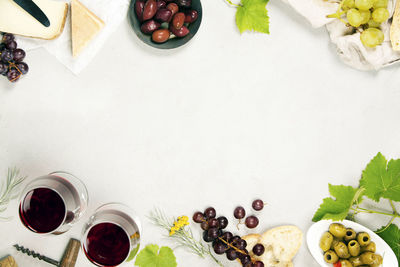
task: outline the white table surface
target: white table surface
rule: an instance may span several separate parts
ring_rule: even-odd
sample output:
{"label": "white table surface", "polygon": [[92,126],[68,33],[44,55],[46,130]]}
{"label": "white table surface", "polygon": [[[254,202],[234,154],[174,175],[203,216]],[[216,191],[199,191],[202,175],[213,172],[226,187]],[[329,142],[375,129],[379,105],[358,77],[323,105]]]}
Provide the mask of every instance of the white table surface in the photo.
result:
{"label": "white table surface", "polygon": [[[67,170],[82,178],[89,189],[91,201],[88,213],[71,231],[61,236],[38,236],[24,229],[16,218],[0,225],[0,247],[4,248],[16,242],[59,259],[69,237],[79,237],[84,222],[99,205],[113,201],[124,202],[136,210],[144,223],[143,244],[172,245],[145,217],[156,206],[171,215],[192,215],[194,211],[213,205],[221,215],[232,218],[233,208],[239,204],[249,207],[254,198],[260,197],[270,204],[261,215],[258,232],[282,224],[295,224],[305,231],[311,224],[311,218],[324,197],[328,196],[328,182],[356,185],[362,169],[379,150],[389,157],[399,157],[400,71],[397,65],[378,72],[360,72],[343,65],[337,57],[324,29],[312,29],[305,20],[280,1],[274,0],[268,5],[271,22],[271,35],[239,34],[234,25],[234,11],[222,1],[205,0],[203,23],[196,37],[186,47],[171,51],[160,51],[146,46],[138,40],[126,20],[111,37],[96,58],[79,76],[75,76],[44,50],[31,51],[27,58],[31,73],[12,86],[4,78],[0,79],[0,171],[4,175],[8,166],[18,166],[22,173],[32,178],[57,170]],[[176,254],[179,266],[214,266],[212,260],[203,260],[178,248]],[[313,267],[317,265],[304,245],[295,259],[295,266]],[[16,214],[17,204],[14,200],[6,214]],[[91,266],[81,254],[77,266]]]}

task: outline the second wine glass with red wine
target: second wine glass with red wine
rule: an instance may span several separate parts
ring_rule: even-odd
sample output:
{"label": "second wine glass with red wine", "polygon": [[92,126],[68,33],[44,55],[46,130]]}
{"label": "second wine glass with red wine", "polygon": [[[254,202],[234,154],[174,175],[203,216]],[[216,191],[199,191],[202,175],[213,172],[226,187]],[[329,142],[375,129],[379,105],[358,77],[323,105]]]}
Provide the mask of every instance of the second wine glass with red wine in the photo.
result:
{"label": "second wine glass with red wine", "polygon": [[136,253],[140,243],[141,224],[134,212],[126,206],[118,203],[111,203],[102,206],[98,209],[85,226],[82,241],[83,250],[89,261],[97,266],[104,267],[118,266],[127,260],[132,253]]}
{"label": "second wine glass with red wine", "polygon": [[83,214],[87,208],[88,204],[88,192],[83,182],[73,175],[66,172],[53,172],[48,175],[37,178],[30,182],[25,188],[22,193],[19,208],[19,216],[24,226],[35,233],[44,234],[61,234],[69,230],[72,226]]}

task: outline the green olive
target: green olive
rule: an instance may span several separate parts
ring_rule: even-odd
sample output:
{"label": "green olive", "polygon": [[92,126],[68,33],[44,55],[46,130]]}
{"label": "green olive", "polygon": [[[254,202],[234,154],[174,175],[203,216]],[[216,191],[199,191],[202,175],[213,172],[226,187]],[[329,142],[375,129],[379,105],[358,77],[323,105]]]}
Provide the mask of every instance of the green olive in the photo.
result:
{"label": "green olive", "polygon": [[375,253],[376,251],[376,244],[373,242],[372,241],[369,245],[361,247],[361,252],[371,252]]}
{"label": "green olive", "polygon": [[345,241],[355,240],[357,236],[357,234],[353,229],[349,228],[346,229],[346,234],[344,238]]}
{"label": "green olive", "polygon": [[370,252],[366,252],[362,254],[361,253],[360,258],[363,263],[363,264],[367,264],[368,265],[372,264],[376,261],[376,257],[374,253]]}
{"label": "green olive", "polygon": [[335,237],[334,236],[333,241],[331,245],[331,250],[334,250],[334,246],[338,243],[342,241],[342,240],[339,239]]}
{"label": "green olive", "polygon": [[371,242],[369,234],[364,232],[362,232],[357,235],[357,240],[361,247],[362,246],[368,246],[370,243]]}
{"label": "green olive", "polygon": [[375,254],[375,258],[373,263],[369,265],[371,266],[369,267],[377,267],[382,265],[383,261],[383,257],[381,255],[377,254]]}
{"label": "green olive", "polygon": [[320,247],[324,252],[328,251],[331,247],[333,241],[333,237],[331,233],[327,232],[325,232],[322,236],[320,240]]}
{"label": "green olive", "polygon": [[348,260],[341,260],[340,263],[341,263],[341,267],[353,267],[352,263]]}
{"label": "green olive", "polygon": [[347,259],[350,258],[350,254],[347,246],[342,242],[338,242],[334,247],[334,249],[336,253],[339,257],[343,259]]}
{"label": "green olive", "polygon": [[348,244],[348,249],[351,256],[355,257],[360,255],[360,251],[361,249],[359,243],[355,240],[351,240]]}
{"label": "green olive", "polygon": [[336,263],[339,259],[338,255],[333,251],[331,250],[327,250],[329,251],[325,252],[324,256],[324,260],[328,263]]}
{"label": "green olive", "polygon": [[341,239],[345,237],[346,233],[346,229],[342,224],[336,223],[332,223],[329,228],[329,232],[334,236]]}
{"label": "green olive", "polygon": [[354,267],[361,266],[363,265],[363,261],[362,263],[360,256],[356,256],[358,257],[351,257],[349,260]]}

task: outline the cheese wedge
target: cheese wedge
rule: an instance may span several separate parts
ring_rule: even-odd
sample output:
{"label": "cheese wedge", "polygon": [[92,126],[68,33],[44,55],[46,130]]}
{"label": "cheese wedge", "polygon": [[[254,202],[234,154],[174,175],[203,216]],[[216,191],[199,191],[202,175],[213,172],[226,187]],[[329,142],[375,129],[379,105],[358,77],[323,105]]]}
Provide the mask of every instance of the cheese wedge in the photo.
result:
{"label": "cheese wedge", "polygon": [[0,32],[5,32],[31,37],[44,39],[48,39],[48,40],[57,38],[63,31],[68,10],[68,4],[63,2],[51,0],[33,0],[47,16],[51,24],[48,28],[44,26],[23,9],[11,0],[0,0]]}
{"label": "cheese wedge", "polygon": [[0,260],[0,267],[18,267],[17,263],[16,263],[14,258],[11,256],[9,256]]}
{"label": "cheese wedge", "polygon": [[390,37],[392,45],[393,50],[398,51],[400,51],[400,0],[397,0],[396,6],[395,8],[395,12],[392,20],[392,24],[390,30]]}
{"label": "cheese wedge", "polygon": [[72,43],[72,51],[73,57],[77,57],[88,44],[100,31],[104,26],[104,22],[89,10],[80,2],[77,0],[72,0],[71,5],[71,21]]}

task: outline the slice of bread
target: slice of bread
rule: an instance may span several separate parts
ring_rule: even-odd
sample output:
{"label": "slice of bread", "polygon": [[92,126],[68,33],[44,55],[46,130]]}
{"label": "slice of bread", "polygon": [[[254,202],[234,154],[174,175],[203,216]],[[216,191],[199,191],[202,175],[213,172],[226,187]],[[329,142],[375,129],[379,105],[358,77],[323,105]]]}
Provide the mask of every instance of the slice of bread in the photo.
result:
{"label": "slice of bread", "polygon": [[50,0],[33,0],[36,4],[47,16],[50,22],[50,26],[48,27],[43,26],[43,25],[13,1],[9,0],[0,0],[0,32],[6,32],[24,36],[50,40],[57,38],[63,31],[68,11],[68,4],[63,2]]}
{"label": "slice of bread", "polygon": [[[293,267],[292,259],[297,253],[301,246],[303,238],[303,233],[298,227],[294,226],[281,226],[269,230],[264,233],[260,235],[256,234],[252,234],[242,237],[248,243],[246,248],[249,252],[252,258],[262,261],[266,267]],[[263,255],[259,256],[254,255],[252,251],[253,247],[259,243],[264,245],[265,251]]]}
{"label": "slice of bread", "polygon": [[395,12],[392,20],[392,24],[390,30],[390,37],[392,45],[393,50],[396,51],[400,51],[400,1],[397,1],[395,9]]}
{"label": "slice of bread", "polygon": [[71,22],[72,44],[72,51],[73,57],[77,57],[84,49],[88,44],[100,31],[104,26],[104,22],[93,13],[85,7],[82,3],[77,0],[72,0],[71,5]]}

